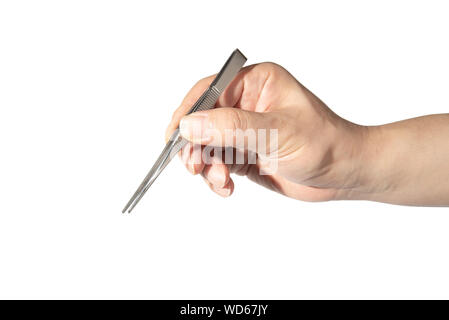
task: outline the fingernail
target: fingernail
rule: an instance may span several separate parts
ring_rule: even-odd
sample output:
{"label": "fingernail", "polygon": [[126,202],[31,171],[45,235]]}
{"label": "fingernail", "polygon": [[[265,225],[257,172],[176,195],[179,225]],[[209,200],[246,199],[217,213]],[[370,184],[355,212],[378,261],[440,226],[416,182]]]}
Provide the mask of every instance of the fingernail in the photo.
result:
{"label": "fingernail", "polygon": [[218,194],[223,197],[227,197],[230,196],[231,192],[232,191],[228,188],[217,188],[215,189]]}
{"label": "fingernail", "polygon": [[208,120],[207,114],[203,113],[195,113],[190,115],[183,117],[180,122],[180,131],[182,136],[193,142],[199,143],[203,143],[208,141],[211,139]]}

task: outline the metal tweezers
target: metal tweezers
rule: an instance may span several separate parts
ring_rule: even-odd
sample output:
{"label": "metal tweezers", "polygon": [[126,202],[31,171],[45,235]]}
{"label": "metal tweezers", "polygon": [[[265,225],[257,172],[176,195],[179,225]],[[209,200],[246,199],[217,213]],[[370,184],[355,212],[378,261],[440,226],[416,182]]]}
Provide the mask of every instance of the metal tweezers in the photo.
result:
{"label": "metal tweezers", "polygon": [[[220,95],[228,85],[235,77],[247,60],[247,59],[237,48],[231,55],[208,88],[196,102],[187,114],[190,114],[197,111],[209,110],[213,108]],[[181,136],[179,126],[174,132],[157,160],[150,171],[122,211],[124,214],[127,209],[129,214],[142,198],[147,191],[171,160],[188,142]]]}

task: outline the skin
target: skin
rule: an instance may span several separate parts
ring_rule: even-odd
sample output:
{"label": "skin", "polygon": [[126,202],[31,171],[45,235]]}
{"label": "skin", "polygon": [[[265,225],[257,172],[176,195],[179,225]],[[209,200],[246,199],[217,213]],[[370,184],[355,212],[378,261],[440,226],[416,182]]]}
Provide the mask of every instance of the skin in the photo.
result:
{"label": "skin", "polygon": [[[166,133],[167,141],[179,124],[182,136],[191,142],[182,153],[182,159],[191,174],[201,174],[205,181],[214,192],[225,197],[231,195],[234,189],[231,173],[247,176],[252,181],[289,197],[305,201],[321,201],[349,199],[368,200],[406,205],[449,206],[449,114],[431,115],[379,126],[363,126],[352,123],[337,115],[282,67],[273,63],[262,63],[244,68],[220,96],[215,109],[184,116],[213,80],[214,76],[202,79],[191,89],[173,116]],[[224,141],[225,130],[278,129],[278,146],[275,151],[271,145],[266,146],[270,152],[276,151],[276,158],[265,159],[259,158],[255,164],[225,164],[221,156],[215,156],[211,164],[205,164],[193,156],[192,145],[212,145],[235,149],[235,153],[242,152],[246,155],[258,152],[258,148],[236,145],[237,141]],[[260,170],[270,166],[270,161],[277,161],[277,171],[269,175],[261,175]]]}

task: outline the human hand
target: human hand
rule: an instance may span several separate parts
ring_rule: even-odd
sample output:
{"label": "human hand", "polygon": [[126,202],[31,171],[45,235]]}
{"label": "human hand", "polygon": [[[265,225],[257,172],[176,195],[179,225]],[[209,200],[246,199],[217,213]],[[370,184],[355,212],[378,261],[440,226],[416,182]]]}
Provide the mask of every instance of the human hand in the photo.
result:
{"label": "human hand", "polygon": [[[199,112],[183,117],[213,80],[214,76],[200,80],[190,91],[174,114],[166,133],[167,140],[179,123],[182,136],[191,142],[184,151],[182,158],[189,171],[194,174],[201,174],[211,189],[222,196],[228,196],[233,192],[234,184],[230,174],[246,175],[252,181],[293,198],[308,201],[321,201],[344,198],[347,190],[358,187],[358,159],[360,155],[365,128],[349,122],[338,116],[283,68],[273,63],[262,63],[244,68],[226,89],[217,101],[215,109]],[[248,153],[259,153],[260,146],[237,145],[237,140],[225,141],[225,131],[235,132],[239,129],[243,130],[278,129],[278,139],[276,149],[271,142],[265,146],[271,156],[267,159],[257,158],[256,163],[245,162],[241,164],[233,163],[226,164],[221,155],[214,155],[211,163],[205,163],[204,159],[193,156],[192,144],[212,145],[236,149],[245,153],[248,161]],[[267,175],[260,172],[272,166],[276,161],[277,171]]]}

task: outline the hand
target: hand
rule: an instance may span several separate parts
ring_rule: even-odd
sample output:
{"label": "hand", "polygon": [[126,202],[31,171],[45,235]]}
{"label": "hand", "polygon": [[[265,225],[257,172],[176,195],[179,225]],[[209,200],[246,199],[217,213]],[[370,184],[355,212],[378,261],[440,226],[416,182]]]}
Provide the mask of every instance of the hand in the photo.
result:
{"label": "hand", "polygon": [[[253,181],[292,198],[309,201],[321,201],[340,198],[346,189],[357,187],[357,169],[354,160],[359,154],[364,128],[340,118],[282,67],[272,63],[264,63],[244,68],[220,96],[215,109],[196,113],[182,118],[212,81],[214,76],[200,80],[190,91],[174,114],[166,133],[167,140],[181,120],[180,128],[183,136],[194,144],[214,144],[217,140],[224,147],[236,147],[235,141],[227,144],[223,142],[226,130],[269,129],[278,129],[278,141],[276,150],[268,150],[277,156],[270,159],[270,163],[263,163],[259,158],[256,164],[224,164],[222,157],[214,157],[212,164],[204,164],[204,161],[194,161],[191,151],[183,152],[183,159],[189,171],[194,174],[202,174],[210,188],[221,196],[228,196],[233,192],[234,184],[230,174],[235,173],[246,176]],[[273,160],[277,162],[277,171],[269,175],[261,175],[260,170],[265,166],[272,165]],[[205,131],[199,128],[214,128],[210,137],[204,137]],[[246,152],[259,152],[253,149]]]}
{"label": "hand", "polygon": [[[234,184],[230,174],[235,173],[246,176],[253,181],[292,198],[308,201],[321,201],[337,199],[358,199],[410,205],[449,205],[449,114],[432,115],[379,126],[366,127],[354,124],[338,116],[283,68],[273,63],[264,63],[244,68],[220,96],[215,109],[184,116],[191,107],[213,80],[213,76],[199,81],[189,92],[175,114],[167,130],[167,139],[179,124],[182,136],[193,144],[212,145],[235,149],[235,153],[244,152],[247,161],[251,153],[259,154],[256,163],[225,164],[221,155],[214,155],[212,163],[201,162],[190,149],[183,153],[183,160],[191,174],[201,174],[212,190],[225,197],[233,192]],[[229,131],[236,133],[240,130],[278,129],[278,142],[276,148],[270,143],[264,146],[270,153],[268,159],[261,156],[260,145],[238,144],[236,139],[227,140],[223,138]],[[275,162],[278,170],[269,175],[259,174],[268,167]]]}

